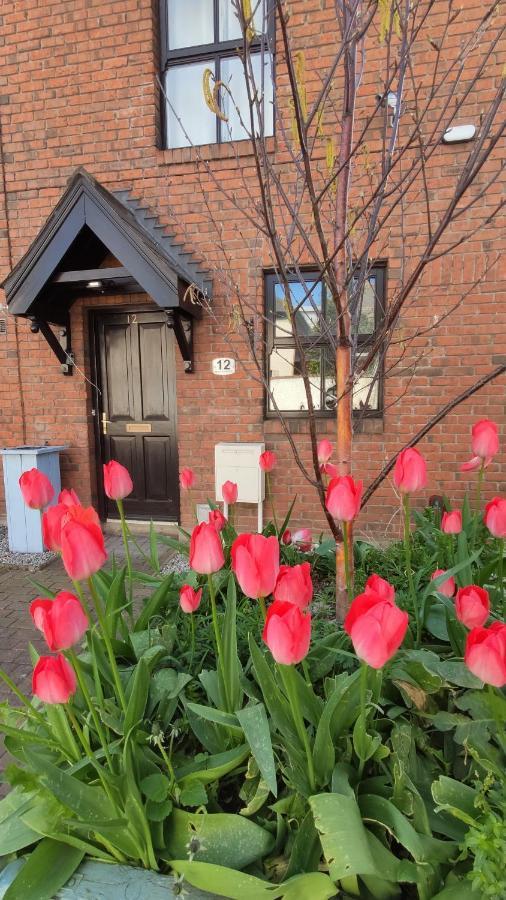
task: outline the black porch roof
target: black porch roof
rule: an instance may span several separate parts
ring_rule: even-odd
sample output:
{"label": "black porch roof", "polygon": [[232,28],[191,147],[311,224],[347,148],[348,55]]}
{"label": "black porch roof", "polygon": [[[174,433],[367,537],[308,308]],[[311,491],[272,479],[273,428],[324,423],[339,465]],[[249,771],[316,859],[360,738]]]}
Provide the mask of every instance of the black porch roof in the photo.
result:
{"label": "black porch roof", "polygon": [[[11,314],[32,317],[36,320],[65,325],[68,321],[69,306],[77,297],[90,292],[100,293],[144,291],[162,308],[181,311],[193,316],[200,316],[202,306],[194,301],[189,286],[193,287],[198,295],[210,298],[211,284],[209,276],[188,253],[183,251],[160,223],[157,216],[126,190],[110,192],[80,167],[72,176],[64,193],[28,250],[2,284]],[[121,265],[117,268],[100,268],[111,253]]]}

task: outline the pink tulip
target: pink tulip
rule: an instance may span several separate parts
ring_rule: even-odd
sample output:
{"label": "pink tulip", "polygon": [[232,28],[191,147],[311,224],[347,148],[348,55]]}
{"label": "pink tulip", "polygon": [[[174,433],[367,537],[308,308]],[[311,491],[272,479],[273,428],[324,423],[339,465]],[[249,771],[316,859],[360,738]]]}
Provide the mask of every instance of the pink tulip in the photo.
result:
{"label": "pink tulip", "polygon": [[350,522],[354,520],[360,511],[361,499],[363,488],[363,481],[355,482],[350,475],[333,478],[328,485],[326,496],[326,507],[333,517],[342,522]]}
{"label": "pink tulip", "polygon": [[395,598],[395,589],[389,582],[377,574],[373,573],[367,580],[365,586],[365,593],[373,593],[389,601],[394,602]]}
{"label": "pink tulip", "polygon": [[303,612],[293,603],[276,600],[268,609],[262,636],[263,640],[268,647],[275,661],[283,665],[293,665],[298,663],[306,657],[309,649],[311,634],[311,614]]}
{"label": "pink tulip", "polygon": [[483,465],[483,468],[487,468],[492,461],[492,457],[489,457],[483,460],[480,456],[476,456],[471,458],[468,462],[464,463],[460,466],[460,472],[474,471],[479,470]]}
{"label": "pink tulip", "polygon": [[469,629],[483,626],[488,618],[490,611],[490,601],[488,592],[484,588],[474,585],[469,585],[458,590],[455,599],[455,609],[457,618]]}
{"label": "pink tulip", "polygon": [[37,629],[43,633],[48,646],[51,651],[59,651],[67,649],[80,642],[88,627],[89,621],[78,598],[68,591],[62,591],[53,599],[38,598],[30,604],[30,613]]}
{"label": "pink tulip", "polygon": [[447,534],[459,534],[462,530],[462,514],[460,510],[455,510],[448,512],[444,512],[442,517],[441,526],[442,531]]}
{"label": "pink tulip", "polygon": [[208,522],[214,526],[219,533],[224,527],[228,523],[226,518],[221,511],[221,510],[217,508],[210,510],[208,517]]}
{"label": "pink tulip", "polygon": [[86,508],[79,506],[67,507],[66,515],[62,518],[61,539],[62,562],[67,573],[72,580],[77,581],[91,577],[103,566],[107,558],[103,535],[96,512],[92,507]]}
{"label": "pink tulip", "polygon": [[427,481],[426,462],[422,456],[416,448],[407,448],[399,453],[395,463],[393,479],[396,487],[402,493],[413,493],[422,490],[426,485]]}
{"label": "pink tulip", "polygon": [[328,462],[323,464],[322,464],[320,468],[322,473],[326,474],[328,477],[333,478],[339,477],[339,471],[338,466],[332,463]]}
{"label": "pink tulip", "polygon": [[180,485],[182,489],[187,490],[193,488],[196,482],[196,477],[194,471],[190,468],[182,468],[180,471]]}
{"label": "pink tulip", "polygon": [[32,693],[45,703],[52,704],[67,703],[76,690],[77,684],[74,671],[62,654],[55,657],[40,657],[34,669],[32,679]]}
{"label": "pink tulip", "polygon": [[108,463],[103,465],[104,487],[105,492],[108,498],[115,501],[123,499],[133,492],[133,483],[129,472],[125,467],[115,460],[112,460]]}
{"label": "pink tulip", "polygon": [[[449,578],[443,581],[440,585],[436,587],[436,590],[447,597],[452,598],[455,592],[456,586],[454,578],[450,576]],[[436,569],[431,576],[431,580],[433,580],[446,573],[444,569]]]}
{"label": "pink tulip", "polygon": [[318,444],[317,450],[318,460],[321,466],[327,464],[333,452],[333,446],[331,442],[327,439],[322,439]]}
{"label": "pink tulip", "polygon": [[284,545],[290,545],[292,541],[292,537],[291,533],[289,529],[286,529],[283,533],[281,540]]}
{"label": "pink tulip", "polygon": [[496,622],[488,628],[477,627],[468,633],[465,650],[464,661],[471,672],[482,681],[498,688],[503,687],[506,683],[506,623]]}
{"label": "pink tulip", "polygon": [[179,595],[179,600],[181,608],[185,613],[191,614],[197,610],[201,601],[202,595],[202,588],[195,590],[189,585],[183,585],[180,590]]}
{"label": "pink tulip", "polygon": [[259,461],[260,468],[265,472],[270,472],[275,467],[277,460],[276,454],[272,451],[267,450],[263,452],[260,456]]}
{"label": "pink tulip", "polygon": [[311,567],[309,561],[292,567],[287,565],[281,565],[274,590],[274,600],[293,603],[301,609],[305,609],[310,604],[313,594],[313,586],[311,576]]}
{"label": "pink tulip", "polygon": [[43,472],[33,467],[32,469],[22,473],[19,479],[19,484],[25,504],[30,508],[35,509],[42,509],[50,503],[54,496],[54,489],[48,477]]}
{"label": "pink tulip", "polygon": [[211,574],[220,570],[223,566],[225,561],[221,541],[218,532],[213,524],[207,523],[202,523],[194,527],[191,535],[189,561],[191,568],[200,574]]}
{"label": "pink tulip", "polygon": [[279,545],[278,540],[275,536],[265,537],[259,534],[241,534],[233,543],[231,549],[231,567],[244,594],[252,599],[265,598],[273,592],[279,571]]}
{"label": "pink tulip", "polygon": [[373,668],[378,669],[383,667],[399,648],[405,636],[408,626],[408,614],[400,609],[393,601],[379,595],[371,590],[356,597],[353,601],[344,622],[344,629],[351,639],[357,656]]}
{"label": "pink tulip", "polygon": [[472,428],[472,447],[473,457],[467,462],[461,465],[461,472],[473,471],[482,467],[486,468],[491,462],[499,450],[498,426],[491,420],[483,419],[474,424]]}
{"label": "pink tulip", "polygon": [[66,506],[80,506],[81,504],[78,496],[73,489],[63,489],[60,493],[58,497],[58,504],[62,504]]}
{"label": "pink tulip", "polygon": [[292,543],[302,552],[309,552],[312,548],[312,533],[310,528],[302,528],[294,532],[291,537]]}
{"label": "pink tulip", "polygon": [[230,481],[226,481],[222,486],[222,495],[224,502],[229,505],[236,504],[238,497],[238,485]]}
{"label": "pink tulip", "polygon": [[506,538],[506,499],[499,497],[494,497],[485,507],[484,523],[492,535],[497,538],[502,539]]}
{"label": "pink tulip", "polygon": [[43,542],[47,550],[61,552],[61,536],[62,522],[67,513],[69,506],[60,501],[59,503],[46,509],[42,515],[42,530]]}

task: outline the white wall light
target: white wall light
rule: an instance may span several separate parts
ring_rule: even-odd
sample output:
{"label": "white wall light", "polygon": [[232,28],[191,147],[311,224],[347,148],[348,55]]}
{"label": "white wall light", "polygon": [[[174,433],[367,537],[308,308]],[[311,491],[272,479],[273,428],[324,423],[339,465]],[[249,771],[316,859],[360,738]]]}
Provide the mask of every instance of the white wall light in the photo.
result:
{"label": "white wall light", "polygon": [[443,136],[443,142],[448,144],[451,143],[467,142],[473,139],[476,133],[476,126],[471,124],[465,125],[452,126],[446,130]]}

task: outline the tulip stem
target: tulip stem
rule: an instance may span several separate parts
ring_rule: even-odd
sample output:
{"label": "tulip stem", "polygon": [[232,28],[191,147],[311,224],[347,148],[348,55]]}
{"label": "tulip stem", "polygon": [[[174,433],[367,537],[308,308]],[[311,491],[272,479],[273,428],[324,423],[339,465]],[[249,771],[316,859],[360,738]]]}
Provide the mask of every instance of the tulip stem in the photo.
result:
{"label": "tulip stem", "polygon": [[19,689],[3,669],[0,668],[0,677],[27,709],[29,715],[35,719],[50,733],[50,728],[46,719],[36,710],[28,697],[23,693]]}
{"label": "tulip stem", "polygon": [[81,692],[86,703],[89,709],[101,744],[111,772],[113,772],[112,760],[110,755],[107,741],[91,697],[89,693],[79,659],[73,649],[69,649],[68,654],[69,660],[73,666]]}
{"label": "tulip stem", "polygon": [[211,574],[208,574],[208,580],[211,608],[214,634],[216,646],[218,667],[221,674],[224,696],[224,700],[227,712],[231,712],[228,694],[226,677],[224,667],[222,645],[217,613],[215,591],[213,579]]}
{"label": "tulip stem", "polygon": [[276,530],[276,534],[279,535],[279,532],[275,507],[272,492],[270,476],[270,472],[266,472],[266,488],[267,498],[271,506],[274,524]]}
{"label": "tulip stem", "polygon": [[499,595],[501,603],[502,615],[504,619],[506,616],[506,612],[504,588],[503,566],[504,564],[504,538],[498,539],[499,551],[498,579],[499,587]]}
{"label": "tulip stem", "polygon": [[348,596],[348,601],[351,603],[353,596],[353,586],[350,568],[350,523],[342,521],[344,560],[345,570],[346,588]]}
{"label": "tulip stem", "polygon": [[195,651],[195,624],[193,614],[192,612],[190,615],[191,643],[190,666],[190,672],[192,669]]}
{"label": "tulip stem", "polygon": [[79,740],[90,763],[97,773],[99,779],[106,794],[114,809],[116,809],[116,804],[113,798],[106,780],[102,772],[99,764],[94,756],[88,741],[84,734],[70,705],[65,703],[65,708]]}
{"label": "tulip stem", "polygon": [[300,706],[297,686],[294,679],[295,671],[293,666],[278,664],[278,670],[280,674],[290,706],[294,724],[305,751],[307,762],[308,779],[312,793],[316,788],[313,758],[305,725]]}
{"label": "tulip stem", "polygon": [[112,676],[115,684],[118,700],[125,714],[127,706],[114,652],[107,629],[107,624],[105,620],[101,606],[101,602],[91,578],[88,578],[88,585],[94,604],[103,639],[108,653]]}
{"label": "tulip stem", "polygon": [[406,571],[408,582],[410,600],[412,604],[416,628],[415,646],[419,648],[421,637],[421,627],[420,616],[414,586],[411,555],[410,507],[410,501],[409,494],[405,493],[403,497],[404,525],[404,543],[406,562]]}
{"label": "tulip stem", "polygon": [[125,517],[123,501],[122,499],[116,499],[117,506],[120,516],[122,535],[126,558],[129,588],[128,603],[128,608],[131,622],[133,625],[133,589],[132,566],[132,562],[129,544],[128,528]]}
{"label": "tulip stem", "polygon": [[263,620],[264,624],[265,623],[266,617],[266,607],[265,598],[263,597],[259,597],[258,600]]}
{"label": "tulip stem", "polygon": [[[367,692],[368,666],[364,661],[361,661],[360,678],[360,715],[363,720],[363,727],[365,733],[366,723],[366,700]],[[361,780],[365,764],[365,759],[360,759],[358,773]]]}

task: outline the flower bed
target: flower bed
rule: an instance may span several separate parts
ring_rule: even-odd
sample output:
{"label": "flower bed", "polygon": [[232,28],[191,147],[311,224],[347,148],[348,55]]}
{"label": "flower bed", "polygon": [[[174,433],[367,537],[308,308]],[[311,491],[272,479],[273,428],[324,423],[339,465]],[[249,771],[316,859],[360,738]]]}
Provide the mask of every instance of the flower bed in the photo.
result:
{"label": "flower bed", "polygon": [[[108,564],[98,517],[68,491],[42,515],[46,547],[61,554],[70,590],[36,599],[29,609],[52,654],[34,659],[34,700],[24,696],[3,672],[20,705],[2,707],[2,730],[13,761],[5,772],[12,791],[0,804],[0,851],[5,861],[32,851],[5,894],[6,900],[42,900],[54,897],[85,859],[174,875],[174,892],[198,890],[232,898],[416,897],[443,900],[506,896],[502,859],[506,848],[505,804],[506,627],[503,623],[503,541],[506,534],[506,500],[493,498],[481,514],[482,483],[496,429],[488,422],[488,443],[479,422],[478,498],[460,510],[430,510],[415,516],[416,530],[411,532],[410,494],[425,487],[425,462],[415,449],[400,454],[393,478],[404,509],[404,540],[382,551],[358,541],[345,561],[351,605],[342,629],[333,618],[335,547],[330,540],[313,547],[308,533],[290,534],[288,517],[268,524],[262,534],[236,534],[233,521],[235,485],[224,485],[229,517],[217,508],[176,546],[189,555],[189,572],[161,574],[157,546],[172,539],[151,533],[150,574],[133,570],[122,500],[133,488],[128,472],[114,461],[105,468],[105,492],[118,503],[126,550],[126,565]],[[360,508],[361,483],[329,471],[328,508],[348,531]],[[27,503],[42,509],[52,498],[51,488],[38,475],[20,482]],[[146,595],[140,611],[132,603],[133,587],[142,584]],[[182,471],[182,487],[191,491],[195,478],[189,469]],[[260,460],[270,473],[276,468],[273,453]]]}

